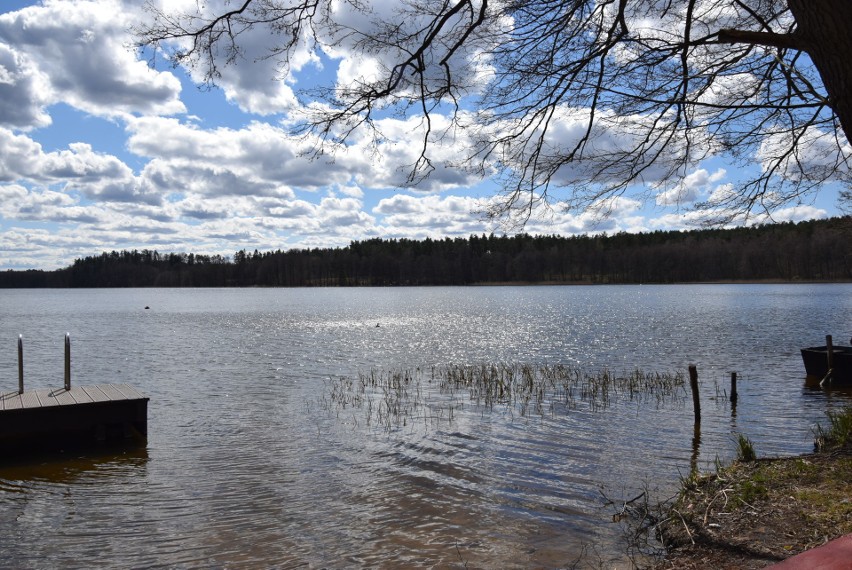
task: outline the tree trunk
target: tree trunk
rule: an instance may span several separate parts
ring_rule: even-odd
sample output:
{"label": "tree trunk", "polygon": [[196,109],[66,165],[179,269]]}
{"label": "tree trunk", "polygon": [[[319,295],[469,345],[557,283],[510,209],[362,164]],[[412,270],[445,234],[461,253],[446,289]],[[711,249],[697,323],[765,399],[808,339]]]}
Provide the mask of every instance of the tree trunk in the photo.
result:
{"label": "tree trunk", "polygon": [[852,141],[852,32],[852,0],[788,0],[788,4],[797,24],[796,34],[800,39],[819,73],[829,97],[829,103],[839,119],[847,140]]}

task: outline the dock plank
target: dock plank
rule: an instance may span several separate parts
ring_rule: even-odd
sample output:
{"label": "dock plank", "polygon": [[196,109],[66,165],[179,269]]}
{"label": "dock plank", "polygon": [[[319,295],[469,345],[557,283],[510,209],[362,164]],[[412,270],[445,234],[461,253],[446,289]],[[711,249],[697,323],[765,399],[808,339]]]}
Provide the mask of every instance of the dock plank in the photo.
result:
{"label": "dock plank", "polygon": [[140,399],[146,397],[137,390],[131,386],[127,384],[115,384],[114,387],[123,394],[126,399]]}
{"label": "dock plank", "polygon": [[117,400],[123,400],[127,399],[121,391],[114,385],[98,385],[98,388],[108,397],[110,401]]}
{"label": "dock plank", "polygon": [[52,392],[56,389],[47,388],[36,390],[32,393],[37,396],[40,403],[40,407],[51,407],[60,405],[56,398],[52,396]]}
{"label": "dock plank", "polygon": [[91,403],[94,401],[92,397],[87,394],[85,390],[81,387],[77,387],[75,386],[68,392],[77,404]]}
{"label": "dock plank", "polygon": [[68,391],[63,388],[58,389],[54,389],[51,393],[52,397],[56,398],[60,405],[72,405],[76,404],[76,402],[72,395]]}
{"label": "dock plank", "polygon": [[0,393],[0,411],[8,410],[45,408],[57,406],[67,406],[115,401],[147,400],[148,398],[131,386],[126,384],[114,385],[108,383],[94,386],[82,386],[74,387],[69,390],[62,388],[44,388],[28,391],[21,394],[14,392]]}
{"label": "dock plank", "polygon": [[41,406],[40,402],[37,396],[34,392],[24,392],[21,396],[22,408],[37,408]]}
{"label": "dock plank", "polygon": [[85,392],[92,400],[94,402],[106,402],[111,399],[97,386],[84,386],[80,388],[82,388]]}
{"label": "dock plank", "polygon": [[14,393],[9,397],[4,398],[4,410],[14,410],[23,408],[22,400],[19,394]]}

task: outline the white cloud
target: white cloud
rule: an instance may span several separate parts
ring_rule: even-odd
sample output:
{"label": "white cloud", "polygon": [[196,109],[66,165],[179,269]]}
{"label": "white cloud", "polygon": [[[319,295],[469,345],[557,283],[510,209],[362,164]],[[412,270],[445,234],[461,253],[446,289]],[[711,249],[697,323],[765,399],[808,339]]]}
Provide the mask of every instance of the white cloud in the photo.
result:
{"label": "white cloud", "polygon": [[[221,76],[216,80],[217,84],[223,91],[227,100],[235,104],[244,112],[262,115],[269,115],[285,113],[299,106],[297,98],[290,84],[284,81],[275,60],[267,58],[270,34],[259,28],[240,35],[241,46],[245,49],[237,65],[221,65],[220,70]],[[199,84],[204,80],[196,70],[189,69],[190,76]]]}
{"label": "white cloud", "polygon": [[136,10],[132,10],[115,0],[46,0],[41,4],[28,7],[15,12],[0,14],[0,62],[6,70],[5,76],[14,78],[14,83],[4,83],[0,91],[11,99],[5,99],[5,103],[25,110],[21,117],[29,117],[28,121],[10,119],[0,105],[0,124],[21,127],[46,125],[44,108],[49,104],[63,102],[93,115],[105,117],[125,116],[129,114],[169,114],[185,112],[185,108],[179,99],[180,83],[172,73],[152,70],[125,46],[127,28],[134,22]]}
{"label": "white cloud", "polygon": [[710,193],[707,200],[708,204],[715,205],[723,204],[729,201],[737,195],[733,184],[727,183],[715,187]]}
{"label": "white cloud", "polygon": [[649,226],[654,229],[669,229],[698,228],[702,227],[708,219],[730,218],[731,222],[727,226],[750,226],[773,223],[786,222],[796,222],[813,219],[819,219],[829,217],[829,213],[824,209],[809,205],[800,205],[775,210],[771,216],[764,213],[754,213],[746,216],[744,212],[733,212],[726,210],[685,211],[676,214],[670,213],[654,218],[648,221]]}
{"label": "white cloud", "polygon": [[404,194],[398,194],[393,197],[381,200],[373,210],[374,213],[382,216],[382,224],[390,234],[412,237],[421,237],[443,235],[465,235],[493,231],[493,226],[484,221],[478,212],[482,206],[480,201],[469,197],[451,196],[442,197],[434,195],[426,196],[412,196]]}
{"label": "white cloud", "polygon": [[268,216],[290,220],[296,220],[300,223],[307,218],[310,219],[316,211],[316,206],[309,202],[302,200],[288,200],[272,206],[268,208]]}
{"label": "white cloud", "polygon": [[[425,124],[417,115],[403,119],[386,108],[377,109],[374,123],[380,140],[363,131],[355,132],[333,157],[307,158],[319,141],[289,136],[287,129],[297,119],[294,89],[326,81],[341,86],[370,77],[398,55],[388,50],[366,59],[353,54],[351,37],[324,51],[321,63],[306,36],[285,71],[266,58],[270,30],[258,27],[240,36],[245,50],[235,66],[220,66],[222,92],[232,105],[213,121],[231,128],[204,128],[204,122],[220,111],[221,98],[188,97],[193,115],[186,115],[178,78],[171,72],[151,70],[128,45],[127,28],[140,21],[142,3],[135,0],[48,0],[0,17],[0,267],[57,267],[102,250],[142,248],[203,253],[227,253],[243,248],[332,247],[371,237],[441,238],[502,231],[500,227],[482,218],[486,202],[470,197],[492,173],[456,169],[474,148],[475,129],[460,128],[437,108],[432,116],[429,157],[435,170],[414,188],[407,178],[420,153]],[[703,213],[669,213],[673,207],[720,199],[736,191],[724,169],[697,168],[682,179],[669,178],[665,162],[646,170],[636,189],[656,199],[658,218],[648,218],[639,199],[618,196],[579,214],[536,206],[526,232],[571,234],[683,228],[702,220]],[[550,188],[556,198],[571,192],[572,183],[585,183],[612,153],[628,153],[637,143],[635,128],[646,119],[598,112],[587,151],[588,163],[563,166],[554,179],[566,189]],[[63,114],[82,112],[102,117],[125,129],[126,140],[108,141],[125,147],[112,149],[84,130],[69,133],[64,125],[51,123],[52,106],[63,102]],[[554,156],[574,146],[586,131],[586,110],[560,108],[545,143]],[[409,8],[394,0],[379,0],[372,15],[351,11],[346,3],[335,3],[337,21],[368,32],[376,14],[416,28],[418,16],[392,16]],[[468,80],[469,94],[482,88],[491,71],[477,44],[453,61],[453,73]],[[827,134],[814,131],[799,157],[814,173],[837,163]],[[777,221],[827,216],[826,211],[813,205],[786,208],[774,214]],[[463,127],[504,128],[463,111],[459,117]],[[719,85],[707,98],[722,98],[743,85],[740,77]],[[671,32],[652,14],[644,14],[648,37]],[[170,11],[197,8],[196,0],[157,0]],[[604,185],[620,178],[618,168],[600,173],[595,182]],[[766,141],[761,159],[776,153],[780,139]],[[376,203],[371,192],[395,188],[398,192]],[[210,9],[223,6],[224,0],[213,0]],[[709,11],[711,4],[703,2],[696,9]],[[841,163],[843,176],[848,177],[848,166]]]}
{"label": "white cloud", "polygon": [[0,127],[0,148],[4,149],[0,157],[0,181],[12,182],[19,179],[39,176],[39,157],[43,156],[41,145],[24,135],[17,135],[6,129]]}
{"label": "white cloud", "polygon": [[771,216],[765,215],[754,216],[753,224],[764,223],[797,222],[806,220],[828,218],[828,212],[824,209],[809,205],[799,205],[780,209],[773,212]]}
{"label": "white cloud", "polygon": [[0,126],[4,125],[22,129],[46,126],[52,121],[44,109],[49,102],[49,79],[21,54],[5,43],[0,43]]}
{"label": "white cloud", "polygon": [[12,201],[18,200],[27,195],[28,191],[25,187],[15,184],[11,184],[9,185],[0,185],[0,207],[9,205],[8,204]]}
{"label": "white cloud", "polygon": [[186,191],[213,196],[229,195],[282,196],[291,192],[290,188],[316,190],[330,184],[347,182],[351,176],[345,157],[329,163],[309,160],[302,155],[306,148],[305,143],[290,136],[282,129],[265,123],[253,122],[243,129],[220,128],[207,131],[194,124],[184,124],[174,119],[149,117],[128,121],[129,136],[128,147],[132,152],[152,159],[142,174],[163,191]]}
{"label": "white cloud", "polygon": [[[420,34],[429,29],[430,16],[405,3],[394,0],[376,0],[368,4],[359,4],[357,8],[348,2],[336,3],[333,17],[340,27],[332,33],[319,38],[329,56],[339,60],[337,75],[337,86],[344,90],[354,84],[374,81],[380,75],[379,70],[387,70],[410,55],[386,43],[374,42],[369,38],[384,38],[382,22],[399,27],[401,33]],[[491,70],[483,50],[490,45],[491,38],[485,28],[474,32],[447,62],[460,93],[475,93],[486,86]],[[469,21],[470,15],[464,10],[447,22],[432,45],[422,56],[434,64],[427,64],[427,75],[423,80],[427,86],[439,83],[443,80],[445,71],[437,62],[442,61]],[[365,40],[371,48],[368,55],[363,55],[364,50],[354,47]],[[411,90],[414,86],[406,86],[407,76],[403,76],[400,86],[403,92]],[[461,29],[455,30],[456,23],[461,23]],[[486,21],[484,27],[490,25],[491,21]],[[472,9],[479,10],[474,2]]]}
{"label": "white cloud", "polygon": [[350,197],[358,199],[362,199],[364,196],[364,191],[360,187],[353,185],[347,185],[339,188],[339,191],[343,194]]}
{"label": "white cloud", "polygon": [[[241,129],[220,128],[207,130],[194,123],[183,123],[176,118],[144,117],[128,120],[128,147],[131,152],[150,159],[143,172],[143,177],[162,192],[185,191],[214,196],[233,194],[261,196],[280,196],[291,189],[314,191],[324,188],[338,188],[343,193],[358,198],[364,194],[362,188],[399,188],[407,186],[406,175],[421,151],[417,144],[411,144],[411,138],[419,136],[419,120],[400,121],[391,119],[379,121],[378,126],[391,141],[382,143],[378,153],[367,135],[360,135],[331,159],[308,157],[317,144],[303,137],[293,137],[283,128],[256,121]],[[414,191],[431,192],[469,186],[479,181],[479,176],[448,167],[462,152],[463,140],[456,140],[434,148],[431,155],[436,170]]]}
{"label": "white cloud", "polygon": [[[633,179],[634,188],[671,184],[673,166],[683,159],[687,148],[677,132],[663,146],[662,138],[649,140],[645,137],[650,123],[658,119],[650,116],[620,115],[606,109],[597,109],[590,128],[590,109],[562,106],[555,109],[539,148],[540,128],[523,133],[530,138],[514,140],[507,154],[499,155],[500,147],[491,160],[499,159],[507,166],[521,171],[535,163],[539,178],[545,172],[552,174],[550,181],[550,195],[556,197],[561,194],[581,196],[584,188],[593,187],[592,195],[605,187]],[[492,120],[484,113],[465,126],[480,132],[470,136],[482,141],[497,140],[518,125]],[[706,148],[698,143],[703,134],[696,130],[689,135],[693,138],[693,159],[702,158]],[[582,148],[570,162],[565,162],[566,157],[578,150],[582,141]],[[535,160],[531,160],[532,152],[539,152]],[[525,139],[525,147],[516,146]]]}
{"label": "white cloud", "polygon": [[[257,25],[248,29],[236,28],[239,34],[240,52],[232,64],[227,63],[229,56],[224,49],[216,50],[215,60],[218,76],[215,83],[222,90],[227,100],[238,106],[243,112],[261,115],[271,115],[285,113],[299,106],[292,84],[295,80],[294,74],[312,65],[319,66],[319,58],[310,50],[311,43],[307,37],[303,37],[289,59],[286,69],[278,58],[271,56],[271,42],[286,42],[288,38],[269,26]],[[203,3],[187,2],[178,3],[170,0],[161,0],[156,3],[159,8],[171,13],[192,13],[207,19],[213,14],[222,13],[229,5],[221,0]],[[195,82],[201,84],[205,82],[204,68],[189,66],[186,71]],[[184,40],[171,47],[184,48],[189,44]],[[148,22],[151,14],[145,14],[142,21]],[[249,6],[249,11],[253,10],[255,6]]]}
{"label": "white cloud", "polygon": [[433,168],[425,179],[419,180],[416,186],[412,186],[408,178],[423,149],[423,140],[426,130],[426,124],[422,117],[416,116],[403,120],[389,118],[376,121],[376,127],[384,139],[377,147],[372,146],[373,141],[368,133],[361,132],[356,135],[347,149],[347,154],[354,153],[355,160],[350,162],[361,166],[356,180],[363,186],[378,188],[408,188],[417,192],[438,192],[476,185],[481,179],[481,175],[458,167],[468,153],[473,144],[466,132],[452,130],[447,116],[436,113],[431,118],[430,146],[427,153]]}
{"label": "white cloud", "polygon": [[78,191],[90,198],[106,201],[136,201],[154,204],[159,202],[161,196],[152,188],[136,177],[128,166],[114,156],[95,152],[88,143],[72,143],[67,150],[45,153],[40,145],[24,134],[19,135],[0,127],[0,147],[5,151],[0,156],[0,181],[21,181],[36,184],[61,184],[67,192]]}
{"label": "white cloud", "polygon": [[642,224],[644,220],[638,213],[642,205],[641,201],[621,196],[617,196],[609,199],[598,201],[586,210],[582,212],[566,211],[560,208],[549,209],[540,204],[536,206],[530,219],[525,225],[524,230],[530,233],[550,234],[554,233],[573,235],[589,233],[594,234],[605,232],[615,232],[633,230],[644,227]]}
{"label": "white cloud", "polygon": [[338,236],[353,232],[362,233],[373,224],[373,218],[366,213],[362,211],[363,205],[361,201],[353,198],[346,198],[326,197],[321,200],[318,210],[320,224],[324,228],[332,229]]}
{"label": "white cloud", "polygon": [[712,173],[703,168],[698,168],[681,179],[673,187],[663,190],[656,195],[656,205],[684,207],[696,202],[710,192],[714,192],[719,188],[710,188],[725,178],[727,174],[726,169],[720,168]]}
{"label": "white cloud", "polygon": [[805,179],[827,181],[844,181],[848,183],[852,177],[852,165],[848,162],[852,156],[852,145],[839,133],[831,133],[812,127],[804,132],[799,139],[795,154],[786,155],[790,142],[790,134],[786,131],[768,135],[764,138],[757,152],[757,158],[765,171],[773,167],[776,161],[783,157],[777,174],[789,180],[798,181]]}
{"label": "white cloud", "polygon": [[29,190],[19,185],[0,186],[0,213],[4,218],[39,222],[82,223],[98,223],[108,219],[103,209],[96,207],[82,207],[78,205],[76,200],[64,193],[47,189]]}

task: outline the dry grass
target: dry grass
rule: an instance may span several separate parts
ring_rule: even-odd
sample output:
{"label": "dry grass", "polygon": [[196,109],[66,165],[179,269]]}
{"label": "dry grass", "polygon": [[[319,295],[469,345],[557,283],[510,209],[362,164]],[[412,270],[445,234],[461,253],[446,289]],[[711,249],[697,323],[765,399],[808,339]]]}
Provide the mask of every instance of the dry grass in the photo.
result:
{"label": "dry grass", "polygon": [[656,568],[760,568],[822,544],[852,531],[852,456],[846,450],[788,458],[759,459],[754,461],[738,461],[712,475],[692,478],[684,482],[683,492],[671,509],[669,518],[662,527],[664,540],[669,548],[669,556]]}

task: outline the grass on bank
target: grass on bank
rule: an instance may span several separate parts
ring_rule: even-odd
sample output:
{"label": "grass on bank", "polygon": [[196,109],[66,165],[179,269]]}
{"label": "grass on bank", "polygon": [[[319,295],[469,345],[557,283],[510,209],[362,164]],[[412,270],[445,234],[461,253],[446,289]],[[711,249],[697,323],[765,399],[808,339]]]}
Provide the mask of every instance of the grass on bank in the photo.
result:
{"label": "grass on bank", "polygon": [[753,461],[757,459],[757,455],[752,442],[748,437],[742,434],[737,434],[737,441],[738,446],[737,455],[738,461]]}
{"label": "grass on bank", "polygon": [[815,451],[830,451],[846,447],[852,442],[852,407],[848,407],[838,411],[829,411],[827,414],[829,422],[827,428],[823,428],[819,423],[815,430]]}
{"label": "grass on bank", "polygon": [[759,568],[823,544],[832,539],[852,532],[852,406],[840,411],[828,413],[828,425],[824,428],[819,424],[815,430],[815,453],[797,457],[757,459],[751,442],[743,435],[738,436],[738,459],[728,466],[717,466],[717,473],[701,476],[694,474],[684,480],[681,493],[668,509],[664,520],[658,527],[668,555],[656,568],[711,568],[716,567]]}

